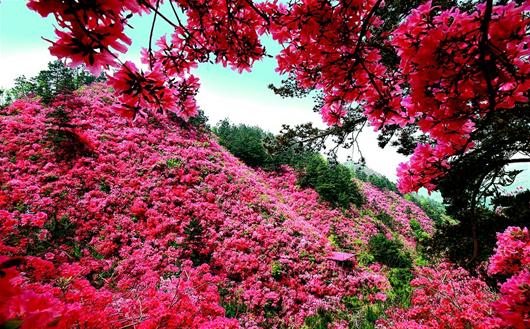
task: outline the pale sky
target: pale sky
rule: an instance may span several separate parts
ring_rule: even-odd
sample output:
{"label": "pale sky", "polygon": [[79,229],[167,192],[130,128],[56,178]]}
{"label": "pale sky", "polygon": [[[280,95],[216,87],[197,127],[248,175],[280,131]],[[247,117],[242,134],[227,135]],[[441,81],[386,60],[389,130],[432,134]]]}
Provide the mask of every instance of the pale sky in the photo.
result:
{"label": "pale sky", "polygon": [[[313,103],[311,98],[300,99],[296,98],[283,99],[267,88],[268,83],[278,83],[282,78],[274,71],[276,64],[274,59],[268,58],[255,64],[252,72],[240,74],[218,65],[203,64],[193,73],[199,76],[201,85],[197,100],[200,107],[209,118],[211,125],[225,118],[229,118],[231,122],[255,125],[277,134],[284,123],[292,125],[311,122],[320,127],[325,127],[319,115],[312,111]],[[50,17],[43,19],[40,15],[26,8],[26,0],[0,0],[0,88],[11,87],[16,77],[23,75],[30,77],[35,75],[41,70],[46,68],[48,62],[54,59],[48,52],[49,43],[41,38],[56,39],[53,30],[54,19]],[[396,181],[396,169],[399,163],[406,161],[406,157],[396,153],[394,149],[389,147],[382,149],[377,146],[376,133],[368,126],[360,136],[359,141],[368,166],[392,180]],[[139,63],[140,47],[147,45],[151,21],[150,16],[145,16],[133,19],[131,23],[134,29],[127,32],[133,41],[129,51],[122,58]],[[269,53],[275,55],[280,48],[271,40],[264,40]],[[157,27],[158,36],[170,28],[159,20]],[[351,149],[343,152],[340,160],[345,160],[345,154],[351,154]]]}

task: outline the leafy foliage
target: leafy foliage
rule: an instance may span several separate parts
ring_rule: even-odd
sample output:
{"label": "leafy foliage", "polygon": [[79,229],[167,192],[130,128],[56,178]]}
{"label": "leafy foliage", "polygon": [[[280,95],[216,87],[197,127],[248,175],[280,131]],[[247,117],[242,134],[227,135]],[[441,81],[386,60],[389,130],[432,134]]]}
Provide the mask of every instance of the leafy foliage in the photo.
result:
{"label": "leafy foliage", "polygon": [[412,266],[412,261],[411,257],[407,252],[403,250],[403,245],[398,241],[394,239],[388,239],[384,234],[380,233],[371,238],[369,242],[370,252],[373,254],[375,261],[379,262],[393,268],[401,268],[410,269]]}
{"label": "leafy foliage", "polygon": [[376,215],[376,218],[379,220],[386,226],[392,230],[393,230],[396,228],[394,218],[387,213],[383,211],[380,212],[380,213]]}
{"label": "leafy foliage", "polygon": [[[493,199],[502,199],[501,195],[504,188],[513,183],[515,178],[522,171],[512,170],[507,166],[511,163],[523,163],[527,161],[530,154],[530,141],[527,137],[530,133],[530,112],[526,103],[524,106],[518,106],[509,111],[504,111],[492,114],[481,123],[481,129],[476,131],[473,135],[481,142],[476,145],[473,150],[453,162],[450,172],[438,181],[438,185],[447,206],[447,213],[454,218],[461,222],[459,237],[466,231],[473,243],[473,247],[467,250],[466,256],[476,262],[491,253],[495,238],[495,232],[502,231],[511,225],[520,225],[522,217],[516,212],[511,212],[505,218],[494,220],[495,215],[490,214],[490,205]],[[506,196],[505,201],[509,203],[510,197]],[[521,200],[529,197],[520,195]],[[524,212],[524,207],[518,207]]]}
{"label": "leafy foliage", "polygon": [[351,172],[348,168],[341,164],[331,164],[319,155],[315,155],[308,158],[304,162],[297,165],[300,174],[299,183],[301,187],[309,187],[313,188],[318,192],[322,199],[329,202],[334,206],[346,208],[352,203],[359,207],[364,203],[364,197],[359,188],[353,180]]}
{"label": "leafy foliage", "polygon": [[364,166],[360,166],[354,169],[355,177],[365,182],[368,182],[377,187],[383,190],[387,190],[392,191],[398,193],[398,190],[396,184],[389,180],[386,176],[382,175],[370,174],[366,173]]}
{"label": "leafy foliage", "polygon": [[412,295],[413,289],[410,284],[410,283],[414,276],[411,269],[405,268],[392,268],[389,272],[388,276],[390,284],[392,285],[392,290],[389,294],[389,299],[388,304],[405,308],[410,306],[410,300]]}
{"label": "leafy foliage", "polygon": [[446,210],[445,206],[441,203],[436,201],[431,198],[426,197],[419,195],[415,193],[411,193],[404,196],[405,199],[411,201],[421,208],[437,225],[442,225],[445,223],[450,222],[453,220],[446,215]]}
{"label": "leafy foliage", "polygon": [[227,120],[223,120],[212,130],[219,138],[220,144],[224,146],[234,155],[251,167],[259,167],[266,170],[279,170],[283,164],[295,167],[299,174],[299,186],[314,188],[323,200],[330,202],[333,206],[347,208],[352,202],[360,207],[363,203],[363,196],[353,179],[351,172],[346,166],[339,164],[331,164],[318,154],[307,149],[302,151],[293,148],[276,153],[269,153],[270,143],[266,148],[266,143],[271,141],[273,135],[258,127],[251,127],[243,124],[233,125]]}
{"label": "leafy foliage", "polygon": [[219,138],[219,143],[226,148],[235,156],[251,167],[259,167],[266,168],[272,165],[273,161],[272,156],[268,154],[267,150],[264,146],[265,139],[272,136],[272,134],[266,132],[262,129],[258,127],[253,127],[242,124],[236,125],[231,123],[226,119],[219,122],[212,130]]}
{"label": "leafy foliage", "polygon": [[467,221],[459,222],[446,222],[439,226],[432,238],[426,241],[426,252],[435,257],[446,257],[452,261],[473,271],[474,263],[486,261],[493,254],[496,241],[497,232],[501,232],[510,226],[524,226],[528,224],[528,205],[530,201],[530,191],[524,191],[510,195],[500,196],[492,200],[496,208],[495,210],[483,207],[477,208],[475,216],[477,223],[476,239],[480,242],[480,248],[475,258],[471,259],[473,255],[469,252],[463,252],[463,250],[473,250],[472,228]]}
{"label": "leafy foliage", "polygon": [[417,241],[420,243],[424,242],[426,239],[430,238],[429,234],[424,231],[418,221],[417,221],[413,219],[411,220],[410,221],[410,226],[413,231]]}

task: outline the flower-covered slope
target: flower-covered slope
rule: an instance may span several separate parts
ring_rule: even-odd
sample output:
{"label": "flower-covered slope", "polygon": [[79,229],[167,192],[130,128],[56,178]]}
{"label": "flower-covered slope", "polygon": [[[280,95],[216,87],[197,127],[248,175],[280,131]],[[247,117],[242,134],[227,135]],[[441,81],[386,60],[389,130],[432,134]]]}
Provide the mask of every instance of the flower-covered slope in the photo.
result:
{"label": "flower-covered slope", "polygon": [[415,205],[390,192],[382,192],[368,184],[362,186],[368,202],[362,209],[334,210],[319,202],[315,191],[297,188],[295,174],[289,169],[273,174],[251,170],[220,147],[209,134],[184,127],[167,117],[151,118],[138,124],[117,116],[113,110],[115,99],[102,85],[96,85],[69,96],[58,98],[52,106],[46,108],[37,101],[19,100],[0,112],[0,305],[0,324],[8,323],[26,328],[52,327],[115,328],[175,328],[300,327],[305,319],[320,310],[341,310],[344,297],[355,296],[365,300],[384,300],[390,287],[385,267],[378,264],[364,266],[355,260],[344,263],[329,258],[334,251],[342,251],[357,255],[365,249],[369,238],[380,231],[400,240],[412,250],[415,236],[408,221],[415,219],[425,232],[432,232],[432,223]]}

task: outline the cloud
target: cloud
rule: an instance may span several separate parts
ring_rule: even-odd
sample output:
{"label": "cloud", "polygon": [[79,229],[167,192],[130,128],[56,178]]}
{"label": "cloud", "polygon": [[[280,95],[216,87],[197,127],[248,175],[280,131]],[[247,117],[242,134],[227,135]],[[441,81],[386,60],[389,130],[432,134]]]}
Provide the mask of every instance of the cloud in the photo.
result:
{"label": "cloud", "polygon": [[23,49],[17,48],[19,49],[10,49],[9,53],[4,51],[0,52],[0,72],[3,72],[0,76],[0,88],[8,88],[13,87],[15,78],[24,75],[27,77],[31,77],[37,75],[39,71],[43,70],[47,67],[47,63],[55,59],[49,53],[48,48],[37,48]]}

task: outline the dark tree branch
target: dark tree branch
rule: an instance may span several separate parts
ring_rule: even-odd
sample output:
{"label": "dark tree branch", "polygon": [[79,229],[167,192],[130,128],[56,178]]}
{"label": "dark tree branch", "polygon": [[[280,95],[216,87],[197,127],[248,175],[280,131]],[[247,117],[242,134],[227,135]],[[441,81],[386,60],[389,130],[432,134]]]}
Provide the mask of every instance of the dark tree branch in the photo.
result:
{"label": "dark tree branch", "polygon": [[175,23],[168,18],[158,10],[158,8],[153,7],[151,4],[145,1],[141,1],[139,2],[155,12],[157,14],[165,21],[173,27],[176,28],[178,27]]}
{"label": "dark tree branch", "polygon": [[483,20],[482,21],[480,29],[481,33],[481,39],[479,44],[480,54],[480,61],[483,73],[485,77],[486,82],[488,91],[488,99],[490,110],[494,111],[496,103],[495,96],[495,91],[493,87],[491,73],[492,64],[493,64],[492,59],[486,59],[488,49],[489,31],[489,24],[491,20],[492,10],[493,4],[493,0],[486,0],[486,6]]}
{"label": "dark tree branch", "polygon": [[362,38],[366,35],[371,19],[375,13],[382,1],[383,0],[378,0],[374,5],[364,20],[362,25],[361,28],[357,42],[356,47],[354,50],[352,57],[357,59],[355,60],[360,60],[358,54],[361,48]]}
{"label": "dark tree branch", "polygon": [[156,20],[158,13],[158,11],[160,0],[158,0],[156,4],[156,10],[153,19],[150,32],[149,39],[149,49],[148,47],[149,59],[150,69],[152,69],[153,64],[152,45],[152,40],[155,26]]}
{"label": "dark tree branch", "polygon": [[252,0],[245,0],[246,3],[261,17],[268,23],[266,24],[270,26],[270,21],[269,17],[255,6]]}

